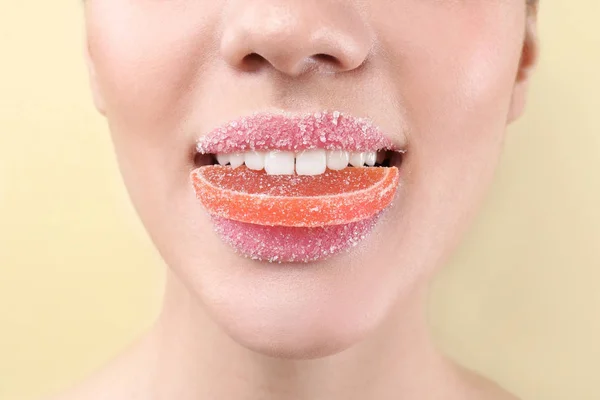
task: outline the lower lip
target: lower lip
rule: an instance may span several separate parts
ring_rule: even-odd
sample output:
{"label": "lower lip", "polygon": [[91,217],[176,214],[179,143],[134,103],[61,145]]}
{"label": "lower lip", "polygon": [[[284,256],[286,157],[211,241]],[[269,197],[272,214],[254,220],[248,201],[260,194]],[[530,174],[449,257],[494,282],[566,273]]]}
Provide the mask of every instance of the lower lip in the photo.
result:
{"label": "lower lip", "polygon": [[381,213],[373,217],[349,224],[312,228],[308,228],[273,226],[265,226],[241,222],[215,216],[210,216],[216,231],[223,241],[235,249],[239,254],[254,260],[284,263],[304,263],[320,261],[353,248],[366,238],[375,225]]}

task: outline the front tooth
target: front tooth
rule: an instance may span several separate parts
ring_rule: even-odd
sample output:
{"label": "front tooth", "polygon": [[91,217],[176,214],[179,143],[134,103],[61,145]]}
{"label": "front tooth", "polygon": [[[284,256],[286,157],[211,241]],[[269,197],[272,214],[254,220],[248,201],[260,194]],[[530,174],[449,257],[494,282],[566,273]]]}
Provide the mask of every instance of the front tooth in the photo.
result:
{"label": "front tooth", "polygon": [[357,167],[361,167],[364,165],[365,161],[365,153],[359,152],[354,152],[350,154],[349,162],[352,166]]}
{"label": "front tooth", "polygon": [[296,173],[299,175],[317,175],[322,174],[325,172],[327,165],[327,155],[325,150],[319,149],[314,149],[312,150],[306,150],[299,153],[296,157]]}
{"label": "front tooth", "polygon": [[218,154],[217,153],[216,158],[219,164],[223,166],[229,163],[229,154]]}
{"label": "front tooth", "polygon": [[265,170],[268,175],[294,175],[294,161],[295,157],[293,152],[283,151],[271,151],[266,154],[265,160]]}
{"label": "front tooth", "polygon": [[265,160],[266,152],[261,152],[252,151],[245,153],[245,163],[248,168],[252,170],[262,170],[265,165]]}
{"label": "front tooth", "polygon": [[348,166],[349,158],[349,154],[347,151],[339,150],[327,151],[327,167],[332,170],[342,170]]}
{"label": "front tooth", "polygon": [[244,154],[242,153],[232,153],[231,155],[230,153],[229,161],[231,165],[231,167],[235,169],[236,168],[244,164]]}
{"label": "front tooth", "polygon": [[376,152],[369,152],[365,153],[365,164],[369,166],[374,166],[376,162],[377,154]]}

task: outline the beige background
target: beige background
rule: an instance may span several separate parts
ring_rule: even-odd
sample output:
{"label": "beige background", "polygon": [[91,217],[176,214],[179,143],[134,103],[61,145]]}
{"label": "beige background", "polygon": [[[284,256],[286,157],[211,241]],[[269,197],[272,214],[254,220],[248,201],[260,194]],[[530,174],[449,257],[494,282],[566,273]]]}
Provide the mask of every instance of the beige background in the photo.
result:
{"label": "beige background", "polygon": [[[81,379],[121,350],[154,319],[160,300],[162,264],[136,218],[119,179],[105,124],[92,109],[81,52],[83,24],[79,1],[0,1],[0,400],[25,400],[58,390]],[[495,379],[525,399],[600,400],[600,98],[600,3],[596,0],[542,1],[540,29],[543,40],[542,59],[535,82],[527,116],[509,130],[506,152],[495,185],[481,215],[464,244],[438,280],[432,302],[431,323],[441,345],[458,359]]]}

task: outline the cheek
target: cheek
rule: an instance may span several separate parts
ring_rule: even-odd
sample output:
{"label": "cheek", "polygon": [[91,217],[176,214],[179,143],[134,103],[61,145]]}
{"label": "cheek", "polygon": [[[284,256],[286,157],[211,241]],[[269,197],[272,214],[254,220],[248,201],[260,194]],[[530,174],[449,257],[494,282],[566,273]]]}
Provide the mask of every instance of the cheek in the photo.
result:
{"label": "cheek", "polygon": [[[410,8],[409,14],[398,15],[394,22],[381,23],[387,30],[380,35],[386,40],[386,48],[398,50],[390,53],[391,75],[406,114],[410,146],[405,171],[407,179],[407,208],[411,213],[405,217],[415,237],[426,237],[431,248],[452,248],[453,244],[448,245],[449,237],[458,240],[461,231],[477,209],[477,205],[492,179],[500,152],[520,55],[520,41],[525,21],[512,2],[483,2],[478,6],[475,2],[451,8],[425,2]],[[420,242],[416,242],[410,245],[417,248]]]}
{"label": "cheek", "polygon": [[411,150],[418,155],[417,160],[426,164],[429,171],[445,167],[445,176],[466,167],[481,169],[481,165],[494,164],[481,159],[498,154],[504,132],[520,54],[524,23],[524,12],[511,1],[503,2],[466,2],[459,4],[443,5],[417,1],[400,15],[387,16],[381,23],[382,28],[381,37],[386,40],[385,48],[398,49],[392,53],[394,81],[408,120]]}
{"label": "cheek", "polygon": [[182,172],[189,168],[192,160],[189,141],[172,139],[186,137],[182,127],[191,97],[196,90],[195,85],[207,59],[211,40],[205,33],[209,25],[213,24],[211,6],[201,1],[186,5],[185,9],[175,2],[101,0],[86,2],[86,17],[90,54],[94,63],[100,91],[106,105],[106,114],[122,174],[134,203],[149,225],[159,216],[156,210],[165,210],[167,204],[173,204],[177,199],[189,197],[188,175]]}
{"label": "cheek", "polygon": [[[141,129],[151,132],[160,132],[159,126],[172,126],[171,122],[179,120],[180,103],[190,96],[198,73],[208,58],[207,54],[211,38],[205,33],[212,22],[210,6],[202,4],[186,5],[185,9],[176,4],[150,1],[130,2],[118,0],[90,1],[86,9],[90,52],[95,64],[103,97],[107,105],[107,118],[115,123],[125,124],[134,131]],[[151,139],[146,133],[146,139]]]}

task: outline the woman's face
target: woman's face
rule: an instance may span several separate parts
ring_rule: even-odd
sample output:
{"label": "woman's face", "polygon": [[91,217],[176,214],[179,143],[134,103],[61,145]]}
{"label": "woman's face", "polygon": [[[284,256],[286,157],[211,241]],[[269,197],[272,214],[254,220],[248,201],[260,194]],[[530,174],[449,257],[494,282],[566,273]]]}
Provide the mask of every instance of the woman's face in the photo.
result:
{"label": "woman's face", "polygon": [[[523,106],[526,78],[520,69],[527,16],[524,0],[171,0],[88,0],[85,6],[91,71],[96,105],[108,119],[121,171],[133,202],[154,243],[173,272],[231,337],[248,348],[268,354],[289,357],[316,357],[343,350],[375,330],[396,302],[410,293],[439,265],[457,240],[491,180],[500,153],[506,124],[518,116]],[[395,200],[361,242],[346,252],[308,263],[274,263],[242,257],[216,233],[210,217],[196,198],[189,176],[197,161],[196,142],[214,128],[256,112],[314,113],[334,109],[352,116],[368,118],[406,151],[400,166],[400,184]]]}

